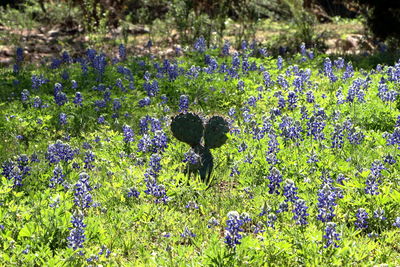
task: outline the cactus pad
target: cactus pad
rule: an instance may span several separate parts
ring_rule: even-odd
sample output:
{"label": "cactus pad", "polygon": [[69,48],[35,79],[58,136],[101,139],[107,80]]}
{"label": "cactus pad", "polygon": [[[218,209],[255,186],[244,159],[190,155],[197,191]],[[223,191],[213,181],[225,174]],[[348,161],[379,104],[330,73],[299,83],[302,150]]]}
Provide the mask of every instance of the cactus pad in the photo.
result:
{"label": "cactus pad", "polygon": [[193,147],[200,144],[201,139],[203,135],[204,129],[203,122],[199,116],[195,114],[191,113],[181,113],[172,118],[171,126],[171,130],[175,138],[179,139],[178,140],[186,143]]}
{"label": "cactus pad", "polygon": [[217,148],[221,146],[226,142],[228,138],[226,135],[229,131],[229,127],[228,123],[223,117],[219,116],[214,116],[210,118],[206,124],[205,129],[204,137],[205,141],[205,146],[211,149],[213,148]]}

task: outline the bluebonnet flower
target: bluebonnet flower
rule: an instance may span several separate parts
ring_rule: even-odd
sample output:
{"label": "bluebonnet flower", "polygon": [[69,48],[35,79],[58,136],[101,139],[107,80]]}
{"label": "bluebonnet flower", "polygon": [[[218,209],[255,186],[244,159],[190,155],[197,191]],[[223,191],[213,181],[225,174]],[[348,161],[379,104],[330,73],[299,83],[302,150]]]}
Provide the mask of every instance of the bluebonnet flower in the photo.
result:
{"label": "bluebonnet flower", "polygon": [[298,97],[296,93],[293,91],[289,91],[288,96],[287,103],[288,101],[288,106],[289,110],[294,110],[297,106]]}
{"label": "bluebonnet flower", "polygon": [[149,177],[148,179],[147,177],[146,185],[147,189],[143,192],[146,194],[154,196],[156,199],[155,198],[155,203],[165,203],[168,201],[168,197],[166,193],[166,190],[164,185],[159,185],[156,180],[155,178]]}
{"label": "bluebonnet flower", "polygon": [[78,88],[78,84],[75,80],[71,80],[71,88],[75,90]]}
{"label": "bluebonnet flower", "polygon": [[307,126],[308,130],[307,134],[308,136],[312,136],[315,138],[313,139],[319,141],[325,139],[325,136],[323,132],[324,129],[326,124],[322,116],[316,116],[314,115],[310,117],[310,118],[307,122]]}
{"label": "bluebonnet flower", "polygon": [[110,251],[106,246],[102,245],[101,250],[98,254],[101,255],[105,254],[105,256],[107,259],[110,255],[111,253],[111,249]]}
{"label": "bluebonnet flower", "polygon": [[360,131],[356,131],[356,130],[353,126],[349,131],[348,129],[348,134],[347,138],[348,138],[350,144],[358,145],[361,144],[364,139],[365,135]]}
{"label": "bluebonnet flower", "polygon": [[225,40],[224,44],[222,48],[222,55],[227,56],[229,55],[230,46],[230,42],[226,40]]}
{"label": "bluebonnet flower", "polygon": [[128,199],[129,198],[133,197],[138,198],[140,194],[140,192],[135,188],[130,188],[127,194]]}
{"label": "bluebonnet flower", "polygon": [[319,160],[317,156],[313,151],[311,154],[307,156],[308,158],[307,163],[308,163],[310,164],[319,162]]}
{"label": "bluebonnet flower", "polygon": [[277,82],[283,89],[287,90],[289,88],[289,84],[288,82],[282,74],[279,74],[277,77]]}
{"label": "bluebonnet flower", "polygon": [[169,147],[168,146],[168,138],[165,132],[157,129],[158,130],[155,130],[154,136],[151,141],[153,146],[153,152],[164,152],[165,148]]}
{"label": "bluebonnet flower", "polygon": [[106,66],[107,64],[106,57],[104,54],[100,54],[96,56],[95,57],[93,61],[92,65],[95,70],[97,74],[97,80],[99,81],[101,80],[103,75],[105,71]]}
{"label": "bluebonnet flower", "polygon": [[36,108],[40,108],[42,105],[42,101],[40,97],[39,96],[35,96],[33,102],[33,107]]}
{"label": "bluebonnet flower", "polygon": [[356,229],[358,230],[362,230],[368,228],[368,214],[365,209],[361,208],[359,208],[356,213],[356,217],[357,219],[355,223]]}
{"label": "bluebonnet flower", "polygon": [[139,141],[137,147],[139,152],[147,152],[151,151],[152,141],[151,137],[147,134],[143,134],[142,138]]}
{"label": "bluebonnet flower", "polygon": [[159,91],[159,85],[157,80],[153,80],[151,83],[146,81],[143,85],[144,89],[149,97],[153,97],[156,96]]}
{"label": "bluebonnet flower", "polygon": [[65,93],[61,91],[57,92],[54,96],[54,99],[57,105],[61,106],[68,102],[68,99]]}
{"label": "bluebonnet flower", "polygon": [[294,202],[294,206],[292,212],[294,213],[293,218],[294,219],[296,224],[304,225],[308,224],[307,217],[309,215],[307,212],[308,207],[307,206],[305,200],[301,199],[296,199]]}
{"label": "bluebonnet flower", "polygon": [[213,216],[208,222],[207,226],[208,228],[212,228],[219,225],[220,223],[218,222],[220,221],[215,218]]}
{"label": "bluebonnet flower", "polygon": [[400,228],[400,217],[396,217],[395,221],[392,225],[396,227]]}
{"label": "bluebonnet flower", "polygon": [[339,241],[340,239],[340,235],[336,230],[336,224],[332,222],[329,222],[326,224],[325,233],[323,236],[323,239],[325,239],[325,243],[324,248],[328,248],[332,245],[335,247],[339,247],[339,246],[336,241]]}
{"label": "bluebonnet flower", "polygon": [[64,113],[60,113],[59,116],[59,121],[60,125],[66,125],[67,123],[67,115]]}
{"label": "bluebonnet flower", "polygon": [[11,160],[3,162],[2,166],[3,170],[1,174],[9,180],[13,180],[14,185],[12,186],[14,187],[23,185],[22,183],[23,179],[30,175],[31,168],[28,165],[28,159],[26,155],[21,155],[17,157],[17,162],[15,162]]}
{"label": "bluebonnet flower", "polygon": [[133,142],[134,140],[134,133],[131,127],[127,125],[124,125],[122,129],[123,131],[124,139],[123,139],[125,143]]}
{"label": "bluebonnet flower", "polygon": [[241,227],[242,227],[244,223],[239,214],[237,211],[230,211],[227,216],[228,218],[226,221],[227,228],[226,226],[225,231],[225,240],[224,242],[231,248],[235,248],[237,244],[241,244],[240,239],[242,239],[242,235],[239,233],[244,231]]}
{"label": "bluebonnet flower", "polygon": [[50,181],[49,187],[51,188],[55,188],[57,184],[63,184],[65,175],[63,172],[63,168],[59,165],[56,165],[53,171],[53,175]]}
{"label": "bluebonnet flower", "polygon": [[192,165],[197,165],[201,164],[201,159],[200,155],[196,153],[193,149],[190,149],[189,151],[184,154],[184,157],[183,162],[185,163],[187,162],[191,164]]}
{"label": "bluebonnet flower", "polygon": [[69,145],[57,139],[56,143],[49,145],[48,148],[46,155],[46,159],[50,162],[48,163],[54,164],[58,163],[61,161],[66,161],[64,162],[72,161],[74,157],[78,152],[70,147]]}
{"label": "bluebonnet flower", "polygon": [[21,63],[24,59],[24,53],[22,48],[21,47],[17,47],[16,52],[16,60],[17,64]]}
{"label": "bluebonnet flower", "polygon": [[199,209],[199,207],[196,202],[192,201],[189,201],[187,205],[186,204],[185,208],[190,209]]}
{"label": "bluebonnet flower", "polygon": [[333,82],[337,81],[337,77],[334,75],[332,67],[332,63],[330,59],[329,58],[325,58],[324,63],[324,74],[329,78],[331,82]]}
{"label": "bluebonnet flower", "polygon": [[195,51],[202,53],[204,53],[206,49],[206,41],[202,35],[201,37],[200,37],[195,40],[194,47]]}
{"label": "bluebonnet flower", "polygon": [[58,69],[61,65],[64,62],[60,59],[56,58],[52,58],[51,60],[50,69]]}
{"label": "bluebonnet flower", "polygon": [[82,102],[83,100],[81,92],[76,92],[75,97],[73,101],[74,104],[78,106],[82,106]]}
{"label": "bluebonnet flower", "polygon": [[23,102],[27,102],[29,100],[30,92],[26,89],[24,89],[21,93],[21,101]]}
{"label": "bluebonnet flower", "polygon": [[277,61],[277,69],[281,70],[283,66],[283,58],[280,56],[278,56]]}
{"label": "bluebonnet flower", "polygon": [[398,96],[398,92],[394,90],[389,90],[386,84],[379,84],[378,87],[378,95],[383,102],[394,102],[396,101]]}
{"label": "bluebonnet flower", "polygon": [[286,200],[282,202],[279,205],[277,211],[276,209],[276,213],[278,213],[278,214],[283,212],[287,212],[288,210],[288,203],[286,201]]}
{"label": "bluebonnet flower", "polygon": [[306,56],[306,52],[307,54],[305,43],[304,42],[300,44],[300,52],[302,56]]}
{"label": "bluebonnet flower", "polygon": [[98,117],[97,122],[100,124],[104,124],[105,122],[105,117],[102,115]]}
{"label": "bluebonnet flower", "polygon": [[274,194],[275,192],[278,196],[280,194],[279,189],[280,189],[280,185],[283,180],[282,181],[282,176],[280,172],[277,168],[273,167],[272,167],[267,177],[266,178],[270,181],[268,185],[269,189],[269,194]]}
{"label": "bluebonnet flower", "polygon": [[287,116],[283,117],[282,116],[282,121],[279,125],[279,127],[281,131],[281,136],[283,136],[285,140],[286,141],[290,140],[294,141],[298,140],[302,140],[302,134],[303,130],[299,121],[295,121],[293,118]]}
{"label": "bluebonnet flower", "polygon": [[161,156],[155,153],[151,155],[149,161],[149,167],[146,172],[147,176],[151,176],[155,178],[157,177],[162,167],[161,163]]}
{"label": "bluebonnet flower", "polygon": [[238,52],[235,52],[232,57],[232,68],[234,69],[238,69],[240,66],[240,59],[237,53]]}
{"label": "bluebonnet flower", "polygon": [[151,104],[151,100],[150,97],[147,96],[145,97],[138,102],[139,106],[142,107],[149,106]]}
{"label": "bluebonnet flower", "polygon": [[391,165],[395,164],[397,162],[395,158],[396,157],[394,157],[391,155],[387,155],[383,157],[385,163],[387,163]]}
{"label": "bluebonnet flower", "polygon": [[84,164],[85,162],[84,167],[85,169],[92,170],[94,167],[93,163],[95,160],[95,154],[91,151],[87,151],[86,153],[85,151]]}
{"label": "bluebonnet flower", "polygon": [[187,95],[182,95],[180,96],[179,107],[179,112],[187,112],[187,111],[189,107],[189,99]]}
{"label": "bluebonnet flower", "polygon": [[361,87],[362,86],[366,87],[366,81],[363,80],[359,78],[358,78],[354,80],[348,91],[348,95],[347,96],[346,101],[349,102],[353,103],[356,97],[358,98],[358,103],[359,101],[361,103],[366,101],[364,99],[365,93]]}
{"label": "bluebonnet flower", "polygon": [[73,226],[72,228],[68,228],[70,229],[70,233],[68,237],[67,238],[68,243],[68,247],[73,248],[73,250],[77,250],[79,248],[83,248],[83,243],[84,243],[86,239],[85,234],[85,229],[83,229],[87,226],[85,225],[83,220],[84,218],[83,214],[76,212],[71,217],[71,222]]}
{"label": "bluebonnet flower", "polygon": [[185,226],[185,228],[183,232],[182,234],[181,232],[181,237],[186,238],[186,239],[196,237],[196,236],[189,228]]}
{"label": "bluebonnet flower", "polygon": [[379,160],[375,160],[372,164],[370,170],[371,171],[366,180],[366,184],[365,191],[368,194],[374,195],[378,195],[379,194],[378,187],[381,182],[382,173],[381,172],[386,169],[383,164]]}
{"label": "bluebonnet flower", "polygon": [[338,59],[334,60],[334,64],[337,69],[341,69],[344,68],[345,64],[345,62],[343,58],[339,57]]}
{"label": "bluebonnet flower", "polygon": [[115,98],[113,101],[113,111],[118,111],[122,106],[120,100],[121,99]]}
{"label": "bluebonnet flower", "polygon": [[332,221],[335,215],[334,210],[337,205],[336,201],[340,198],[344,198],[343,197],[341,190],[333,185],[333,180],[327,175],[324,179],[320,189],[318,191],[318,212],[317,219],[323,222],[327,222]]}
{"label": "bluebonnet flower", "polygon": [[85,209],[91,207],[93,201],[92,196],[90,192],[93,190],[91,186],[90,187],[90,183],[89,179],[90,177],[87,173],[83,172],[79,174],[79,179],[77,183],[75,184],[74,189],[74,201],[75,205],[81,209]]}
{"label": "bluebonnet flower", "polygon": [[343,74],[342,79],[345,80],[349,79],[349,78],[353,77],[354,73],[353,67],[351,62],[348,62],[346,66],[346,69],[344,73]]}
{"label": "bluebonnet flower", "polygon": [[239,91],[244,91],[244,87],[245,85],[244,81],[240,80],[241,81],[238,81],[237,87]]}
{"label": "bluebonnet flower", "polygon": [[275,223],[277,219],[277,215],[276,217],[275,213],[270,213],[267,215],[267,219],[266,223],[268,227],[275,228]]}
{"label": "bluebonnet flower", "polygon": [[263,74],[263,78],[265,87],[268,88],[272,86],[273,84],[273,82],[270,75],[268,71],[264,71]]}
{"label": "bluebonnet flower", "polygon": [[379,208],[375,210],[374,213],[373,217],[383,221],[387,219],[384,215],[385,213],[385,211],[381,208]]}
{"label": "bluebonnet flower", "polygon": [[344,142],[343,140],[344,132],[343,134],[344,129],[343,128],[340,124],[336,124],[334,127],[334,130],[331,137],[332,143],[331,148],[342,148]]}
{"label": "bluebonnet flower", "polygon": [[310,91],[307,91],[306,96],[306,101],[309,103],[315,103],[315,98],[313,93],[310,89]]}
{"label": "bluebonnet flower", "polygon": [[232,177],[236,176],[240,174],[240,172],[238,168],[238,166],[233,166],[231,169],[230,177]]}
{"label": "bluebonnet flower", "polygon": [[120,44],[119,47],[119,57],[121,61],[122,61],[126,60],[126,49],[124,45],[122,44]]}
{"label": "bluebonnet flower", "polygon": [[295,185],[294,181],[290,179],[285,180],[285,184],[283,190],[283,195],[286,197],[285,202],[289,202],[289,201],[293,203],[299,198],[297,195],[297,189],[298,189]]}

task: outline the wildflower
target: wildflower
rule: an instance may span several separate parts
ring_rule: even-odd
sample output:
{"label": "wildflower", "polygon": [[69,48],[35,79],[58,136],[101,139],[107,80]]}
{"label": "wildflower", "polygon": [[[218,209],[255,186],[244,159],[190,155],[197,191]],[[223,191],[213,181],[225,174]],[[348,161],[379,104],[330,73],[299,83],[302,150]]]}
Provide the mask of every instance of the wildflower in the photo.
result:
{"label": "wildflower", "polygon": [[130,188],[127,194],[128,199],[129,198],[133,197],[138,198],[140,194],[140,192],[135,188]]}
{"label": "wildflower", "polygon": [[280,172],[277,168],[273,167],[272,167],[267,178],[271,182],[268,184],[269,190],[269,194],[274,194],[275,192],[278,196],[280,194],[279,190],[280,188],[280,184],[282,181],[282,176]]}
{"label": "wildflower", "polygon": [[400,217],[396,217],[395,221],[392,225],[396,227],[400,228]]}
{"label": "wildflower", "polygon": [[226,221],[227,228],[226,226],[225,231],[225,240],[224,242],[231,248],[235,248],[237,244],[241,244],[240,239],[242,239],[242,235],[239,233],[244,231],[243,230],[242,228],[241,228],[244,223],[239,214],[237,211],[230,211],[227,216],[228,218]]}
{"label": "wildflower", "polygon": [[306,202],[302,199],[296,199],[296,200],[294,203],[294,207],[292,211],[294,213],[293,218],[295,220],[296,224],[304,225],[308,224],[307,219],[306,217],[310,215],[307,212],[308,206],[307,208]]}
{"label": "wildflower", "polygon": [[196,236],[189,228],[185,226],[185,228],[183,232],[182,234],[181,232],[181,237],[186,238],[191,238],[196,237]]}
{"label": "wildflower", "polygon": [[181,95],[180,97],[179,108],[179,112],[187,112],[187,111],[189,107],[189,100],[188,96],[184,95]]}
{"label": "wildflower", "polygon": [[324,248],[328,248],[332,245],[335,247],[339,247],[339,246],[336,241],[339,241],[340,239],[340,233],[339,235],[336,231],[336,224],[332,222],[329,222],[326,224],[325,233],[323,236],[323,240],[324,238],[326,242],[325,243]]}
{"label": "wildflower", "polygon": [[74,188],[74,202],[76,206],[82,209],[90,208],[93,201],[92,196],[90,192],[92,191],[92,187],[90,186],[89,181],[90,176],[87,173],[83,172],[79,175],[79,179]]}
{"label": "wildflower", "polygon": [[60,165],[56,165],[53,171],[53,175],[51,179],[50,178],[50,183],[49,187],[52,188],[56,188],[54,187],[58,184],[63,184],[64,180],[65,174],[63,174],[63,169]]}
{"label": "wildflower", "polygon": [[72,160],[77,152],[77,151],[72,149],[69,145],[57,139],[56,143],[49,145],[48,148],[46,155],[46,159],[48,160],[50,164],[55,164],[61,162],[59,161],[63,161],[67,162]]}
{"label": "wildflower", "polygon": [[285,182],[285,184],[283,190],[283,195],[286,197],[285,202],[289,202],[289,201],[294,203],[299,198],[297,195],[297,189],[298,189],[295,185],[294,181],[289,179],[288,178]]}
{"label": "wildflower", "polygon": [[216,218],[212,217],[208,222],[208,223],[207,227],[210,228],[212,228],[219,225],[219,222]]}
{"label": "wildflower", "polygon": [[124,125],[122,129],[123,129],[123,131],[124,139],[123,139],[125,143],[133,142],[134,140],[134,133],[131,127],[127,125]]}
{"label": "wildflower", "polygon": [[202,35],[201,37],[197,38],[194,44],[194,47],[195,51],[202,53],[204,53],[206,49],[206,41]]}
{"label": "wildflower", "polygon": [[355,223],[356,229],[359,230],[365,229],[368,228],[368,214],[365,209],[361,208],[359,208],[356,213],[356,217],[357,219]]}
{"label": "wildflower", "polygon": [[85,225],[83,220],[84,218],[83,214],[76,212],[71,217],[71,222],[73,226],[72,228],[68,228],[70,229],[70,233],[68,237],[67,238],[68,243],[68,247],[73,248],[73,250],[77,250],[79,248],[83,248],[83,244],[86,239],[85,234],[85,229],[83,229],[87,226]]}

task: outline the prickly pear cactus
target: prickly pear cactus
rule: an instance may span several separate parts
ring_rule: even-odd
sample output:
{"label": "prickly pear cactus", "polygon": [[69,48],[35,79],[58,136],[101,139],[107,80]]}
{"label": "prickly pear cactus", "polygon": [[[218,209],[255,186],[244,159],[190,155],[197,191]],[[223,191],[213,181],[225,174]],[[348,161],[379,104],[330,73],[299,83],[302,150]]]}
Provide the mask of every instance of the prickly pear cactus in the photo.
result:
{"label": "prickly pear cactus", "polygon": [[[181,113],[172,118],[171,126],[171,130],[174,136],[179,140],[188,144],[192,147],[194,153],[198,155],[200,159],[199,162],[194,163],[189,161],[188,164],[189,178],[192,172],[200,174],[202,181],[208,183],[210,179],[213,166],[213,158],[210,149],[217,148],[223,145],[228,140],[226,135],[229,131],[228,123],[222,116],[212,116],[207,122],[205,128],[204,127],[202,119],[198,115],[191,113]],[[201,139],[204,134],[205,145],[201,145]]]}
{"label": "prickly pear cactus", "polygon": [[226,142],[228,138],[226,135],[229,131],[229,128],[228,123],[223,117],[219,116],[214,116],[210,118],[206,124],[205,129],[204,137],[205,141],[205,146],[211,149],[221,147]]}
{"label": "prickly pear cactus", "polygon": [[204,129],[203,122],[199,116],[195,114],[191,113],[181,113],[172,118],[171,126],[171,130],[173,134],[178,140],[186,143],[193,147],[199,144],[203,135]]}

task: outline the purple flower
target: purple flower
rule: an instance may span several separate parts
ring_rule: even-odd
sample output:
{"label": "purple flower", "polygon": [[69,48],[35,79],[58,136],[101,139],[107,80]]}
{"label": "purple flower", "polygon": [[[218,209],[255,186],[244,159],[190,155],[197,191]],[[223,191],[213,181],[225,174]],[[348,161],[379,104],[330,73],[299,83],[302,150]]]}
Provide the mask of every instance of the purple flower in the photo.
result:
{"label": "purple flower", "polygon": [[140,194],[140,192],[135,188],[130,188],[127,194],[128,199],[129,198],[133,197],[138,198]]}
{"label": "purple flower", "polygon": [[71,222],[73,226],[72,228],[68,228],[70,229],[70,233],[68,237],[67,238],[68,243],[68,247],[73,248],[73,250],[75,250],[79,248],[83,248],[83,244],[86,239],[85,235],[85,231],[84,229],[86,226],[83,221],[84,217],[82,213],[74,212],[76,213],[71,216]]}
{"label": "purple flower", "polygon": [[59,116],[59,121],[60,125],[66,125],[67,123],[67,115],[64,113],[60,113]]}
{"label": "purple flower", "polygon": [[179,112],[187,112],[187,111],[189,107],[189,99],[187,95],[182,95],[180,96],[179,107]]}
{"label": "purple flower", "polygon": [[230,211],[227,216],[228,218],[226,221],[227,228],[226,226],[225,231],[225,240],[224,242],[229,246],[227,247],[235,249],[236,245],[241,244],[240,239],[242,239],[242,235],[239,233],[244,231],[243,230],[242,228],[241,228],[244,223],[239,214],[237,211]]}
{"label": "purple flower", "polygon": [[123,131],[124,139],[123,139],[125,143],[133,142],[134,140],[134,133],[131,127],[127,125],[124,125],[122,129]]}
{"label": "purple flower", "polygon": [[285,202],[289,202],[289,201],[293,203],[299,198],[297,195],[297,189],[298,189],[295,185],[294,181],[289,179],[288,178],[285,182],[285,184],[283,190],[283,195],[286,197]]}
{"label": "purple flower", "polygon": [[67,162],[73,160],[74,157],[78,152],[70,147],[69,145],[57,139],[56,143],[49,145],[48,148],[46,155],[46,159],[48,160],[50,164],[55,164],[61,162],[59,161],[63,161]]}
{"label": "purple flower", "polygon": [[336,231],[336,224],[332,222],[329,222],[326,224],[325,233],[323,236],[323,239],[325,239],[325,243],[324,248],[328,248],[332,245],[335,247],[339,247],[339,246],[336,241],[339,241],[340,239],[340,233],[339,235]]}
{"label": "purple flower", "polygon": [[280,189],[280,185],[283,180],[282,181],[282,176],[280,172],[277,168],[273,167],[272,167],[267,177],[267,179],[271,182],[268,184],[269,190],[269,194],[274,194],[275,192],[278,196],[280,194],[279,189]]}
{"label": "purple flower", "polygon": [[206,49],[206,41],[202,35],[201,37],[197,38],[194,44],[194,47],[195,51],[202,53],[204,53]]}
{"label": "purple flower", "polygon": [[358,230],[362,230],[368,228],[368,214],[365,209],[361,208],[359,208],[356,213],[356,217],[357,219],[355,223],[356,229]]}
{"label": "purple flower", "polygon": [[92,196],[90,192],[92,191],[92,186],[91,188],[89,179],[90,177],[87,173],[83,172],[79,175],[79,179],[77,183],[75,184],[74,189],[74,202],[76,206],[82,209],[90,208],[93,201]]}
{"label": "purple flower", "polygon": [[307,216],[309,216],[309,214],[307,212],[308,207],[307,206],[305,200],[301,199],[296,199],[296,200],[294,203],[294,207],[292,211],[294,213],[293,218],[294,219],[296,224],[304,225],[308,224],[307,220]]}

